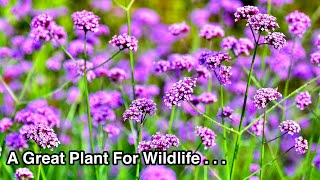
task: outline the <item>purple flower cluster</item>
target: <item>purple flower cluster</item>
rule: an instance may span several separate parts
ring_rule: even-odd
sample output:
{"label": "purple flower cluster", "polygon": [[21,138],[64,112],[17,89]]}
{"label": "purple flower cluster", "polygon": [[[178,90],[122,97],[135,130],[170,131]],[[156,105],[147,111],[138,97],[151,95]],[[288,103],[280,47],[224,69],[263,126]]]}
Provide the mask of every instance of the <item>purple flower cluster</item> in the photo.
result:
{"label": "purple flower cluster", "polygon": [[37,16],[32,19],[30,36],[36,41],[38,41],[42,40],[47,42],[51,40],[53,38],[56,40],[52,42],[54,45],[58,45],[58,43],[63,44],[66,42],[66,33],[63,27],[59,26],[54,22],[52,17],[45,13]]}
{"label": "purple flower cluster", "polygon": [[55,127],[53,126],[59,127],[60,122],[59,117],[59,111],[56,109],[50,106],[48,106],[47,102],[43,100],[35,100],[37,101],[30,102],[25,109],[23,109],[17,112],[14,119],[15,121],[29,125],[42,124],[46,125],[50,127]]}
{"label": "purple flower cluster", "polygon": [[169,61],[161,60],[159,61],[154,63],[154,68],[155,72],[160,73],[162,73],[170,70],[171,69],[171,65]]}
{"label": "purple flower cluster", "polygon": [[200,29],[199,36],[204,38],[208,40],[211,40],[212,38],[219,37],[223,37],[225,35],[224,30],[220,27],[222,26],[217,25],[207,24],[205,25]]}
{"label": "purple flower cluster", "polygon": [[[227,52],[211,52],[210,54],[203,57],[203,55],[200,56],[202,57],[199,60],[201,64],[201,62],[200,60],[201,59],[205,59],[205,61],[204,62],[208,69],[214,70],[215,69],[221,66],[222,62],[230,62],[231,57],[229,55]],[[208,52],[203,52],[206,53]]]}
{"label": "purple flower cluster", "polygon": [[234,36],[229,36],[224,38],[223,38],[221,42],[221,48],[223,48],[225,50],[229,50],[233,49],[236,45],[238,41]]}
{"label": "purple flower cluster", "polygon": [[307,152],[308,148],[308,141],[301,136],[300,136],[296,138],[295,139],[295,149],[298,154],[305,154]]}
{"label": "purple flower cluster", "polygon": [[193,88],[197,86],[196,85],[197,78],[195,78],[185,77],[184,79],[177,82],[173,84],[173,86],[165,93],[164,100],[165,105],[169,107],[170,108],[175,105],[180,106],[181,104],[180,100],[181,101],[188,101],[192,99],[191,96],[193,93]]}
{"label": "purple flower cluster", "polygon": [[134,36],[130,36],[126,34],[121,34],[123,35],[115,35],[111,38],[113,39],[109,41],[109,43],[120,48],[120,50],[126,49],[126,48],[131,50],[133,51],[137,51],[138,47],[138,41]]}
{"label": "purple flower cluster", "polygon": [[26,180],[33,179],[34,177],[32,172],[27,168],[18,168],[15,173],[15,178],[18,180]]}
{"label": "purple flower cluster", "polygon": [[236,56],[238,56],[242,54],[244,54],[248,56],[249,54],[250,56],[250,52],[253,48],[254,50],[254,45],[252,41],[250,39],[246,38],[240,38],[235,45],[233,50]]}
{"label": "purple flower cluster", "polygon": [[215,146],[215,142],[216,134],[210,129],[206,127],[198,126],[196,128],[195,134],[200,137],[201,137],[202,142],[205,147],[205,149]]}
{"label": "purple flower cluster", "polygon": [[227,117],[232,119],[232,114],[234,110],[228,106],[226,106],[224,107],[221,109],[220,107],[218,111],[218,116],[221,117],[227,118]]}
{"label": "purple flower cluster", "polygon": [[85,10],[81,11],[78,11],[73,13],[72,15],[72,19],[74,22],[75,29],[80,30],[82,30],[86,32],[90,31],[93,32],[98,32],[99,28],[99,22],[100,18],[93,13],[89,11]]}
{"label": "purple flower cluster", "polygon": [[271,33],[267,36],[265,38],[264,43],[271,45],[273,45],[275,49],[279,49],[278,50],[283,48],[286,44],[285,35],[283,33],[279,32],[274,32],[272,33]]}
{"label": "purple flower cluster", "polygon": [[0,122],[0,132],[3,133],[9,129],[13,124],[12,120],[9,118],[5,118],[7,117],[3,118]]}
{"label": "purple flower cluster", "polygon": [[210,104],[216,102],[218,101],[216,100],[218,100],[216,95],[212,93],[208,92],[205,92],[201,94],[198,98],[199,101],[205,104]]}
{"label": "purple flower cluster", "polygon": [[129,108],[130,109],[125,110],[125,111],[123,114],[124,121],[129,120],[134,120],[138,122],[139,123],[143,123],[145,120],[147,113],[149,116],[153,116],[155,113],[156,109],[156,105],[152,100],[145,98],[141,98],[133,101],[132,102]]}
{"label": "purple flower cluster", "polygon": [[27,129],[25,134],[23,135],[27,138],[26,139],[34,140],[38,145],[40,147],[44,149],[48,148],[51,150],[52,150],[60,144],[60,142],[57,137],[57,136],[52,128],[43,124],[36,124],[38,125],[31,126]]}
{"label": "purple flower cluster", "polygon": [[217,72],[217,77],[221,85],[226,85],[231,84],[231,80],[230,79],[232,74],[231,72],[231,68],[233,67],[229,66],[226,66],[222,65],[219,69],[218,74]]}
{"label": "purple flower cluster", "polygon": [[112,82],[120,83],[121,82],[125,79],[127,78],[127,74],[126,73],[123,69],[117,68],[112,68],[114,69],[110,69],[107,73],[108,78],[109,77]]}
{"label": "purple flower cluster", "polygon": [[320,66],[320,52],[314,52],[316,53],[312,53],[311,56],[311,63],[315,64],[319,66]]}
{"label": "purple flower cluster", "polygon": [[289,31],[294,35],[301,38],[308,28],[310,28],[311,24],[311,21],[309,17],[305,14],[296,10],[296,11],[290,13],[286,16],[286,20],[289,25]]}
{"label": "purple flower cluster", "polygon": [[168,58],[170,65],[170,70],[180,70],[187,69],[185,70],[191,71],[194,66],[196,60],[190,55],[173,54],[168,57]]}
{"label": "purple flower cluster", "polygon": [[116,118],[115,112],[112,110],[120,107],[123,105],[121,93],[114,91],[106,92],[108,91],[98,91],[89,95],[90,109],[92,111],[90,111],[93,122],[94,125],[103,124],[108,120],[113,122]]}
{"label": "purple flower cluster", "polygon": [[28,146],[27,142],[23,136],[19,133],[10,133],[8,134],[7,135],[5,141],[7,146],[12,148],[17,149],[22,152],[23,148],[28,148]]}
{"label": "purple flower cluster", "polygon": [[281,123],[280,123],[279,127],[281,131],[281,132],[285,132],[291,135],[294,135],[295,133],[299,133],[301,129],[299,124],[292,120],[287,120],[285,121]]}
{"label": "purple flower cluster", "polygon": [[169,31],[172,35],[176,36],[189,32],[190,28],[185,22],[181,22],[183,23],[176,23],[169,26]]}
{"label": "purple flower cluster", "polygon": [[274,16],[267,14],[257,14],[253,16],[250,16],[248,19],[247,26],[253,27],[251,28],[257,32],[263,31],[267,31],[268,32],[273,31],[277,28],[279,28],[279,26],[277,22],[276,23],[276,19]]}
{"label": "purple flower cluster", "polygon": [[270,101],[277,100],[277,99],[282,97],[282,96],[277,90],[277,88],[261,88],[256,91],[256,93],[253,98],[254,100],[253,102],[255,107],[259,109],[265,108]]}
{"label": "purple flower cluster", "polygon": [[120,133],[120,129],[116,126],[112,124],[109,124],[105,126],[104,125],[103,130],[108,133],[108,137],[113,138],[111,137],[118,136]]}
{"label": "purple flower cluster", "polygon": [[159,132],[155,133],[157,134],[152,135],[152,137],[150,141],[143,141],[139,143],[138,148],[138,152],[147,151],[149,151],[153,149],[159,151],[165,151],[171,147],[171,146],[178,147],[180,143],[179,139],[174,135],[170,134],[162,134]]}
{"label": "purple flower cluster", "polygon": [[296,107],[300,109],[300,110],[304,110],[306,106],[308,106],[312,103],[311,96],[308,91],[304,91],[306,92],[301,92],[297,95],[295,99]]}
{"label": "purple flower cluster", "polygon": [[171,169],[164,166],[154,165],[150,165],[141,171],[140,178],[142,180],[154,180],[158,179],[165,180],[177,180],[175,172]]}
{"label": "purple flower cluster", "polygon": [[242,20],[242,19],[247,20],[252,16],[257,14],[259,13],[259,9],[257,7],[253,6],[243,6],[245,7],[241,7],[237,8],[236,12],[234,14],[235,18],[235,22]]}

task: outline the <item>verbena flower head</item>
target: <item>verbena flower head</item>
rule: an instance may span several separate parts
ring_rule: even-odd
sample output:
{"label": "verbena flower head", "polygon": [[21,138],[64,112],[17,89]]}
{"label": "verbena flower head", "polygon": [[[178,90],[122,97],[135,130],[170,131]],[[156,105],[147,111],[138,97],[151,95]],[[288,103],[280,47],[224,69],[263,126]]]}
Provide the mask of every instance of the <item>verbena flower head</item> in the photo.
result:
{"label": "verbena flower head", "polygon": [[206,61],[207,57],[208,57],[213,54],[213,52],[209,50],[205,50],[202,52],[201,53],[198,59],[199,63],[200,64],[204,64]]}
{"label": "verbena flower head", "polygon": [[18,180],[28,180],[34,178],[33,173],[27,168],[18,168],[15,173],[15,178]]}
{"label": "verbena flower head", "polygon": [[247,26],[251,26],[253,30],[254,30],[259,33],[261,31],[266,31],[268,32],[273,31],[277,28],[279,28],[279,26],[277,22],[275,21],[277,20],[274,16],[267,14],[257,14],[253,16],[249,16]]}
{"label": "verbena flower head", "polygon": [[28,146],[27,142],[23,136],[19,133],[11,133],[7,134],[7,135],[5,139],[6,145],[11,148],[17,149],[21,152],[23,149],[24,148],[28,148]]}
{"label": "verbena flower head", "polygon": [[244,54],[248,56],[249,54],[250,56],[250,52],[253,48],[254,50],[254,44],[250,39],[246,38],[240,38],[235,45],[234,49],[233,50],[236,56],[240,56],[238,55]]}
{"label": "verbena flower head", "polygon": [[279,127],[281,131],[281,132],[285,132],[291,135],[294,135],[295,133],[299,133],[301,129],[299,124],[292,120],[287,120],[285,121],[281,123],[280,123]]}
{"label": "verbena flower head", "polygon": [[103,130],[108,133],[108,137],[113,138],[111,137],[118,136],[120,133],[120,129],[116,126],[112,124],[109,124],[105,126],[104,125]]}
{"label": "verbena flower head", "polygon": [[207,24],[205,25],[200,29],[199,36],[204,38],[208,40],[210,40],[215,37],[223,37],[225,35],[224,30],[220,27],[222,26],[217,25]]}
{"label": "verbena flower head", "polygon": [[255,6],[246,6],[242,7],[238,7],[236,12],[234,14],[235,18],[235,22],[239,21],[243,19],[246,20],[248,20],[248,18],[259,13],[259,9]]}
{"label": "verbena flower head", "polygon": [[206,56],[205,61],[205,63],[209,70],[210,69],[215,69],[221,66],[222,62],[230,62],[231,57],[229,55],[227,52],[212,52],[210,55]]}
{"label": "verbena flower head", "polygon": [[316,53],[312,53],[311,56],[311,63],[315,64],[319,66],[320,66],[320,52],[314,52]]}
{"label": "verbena flower head", "polygon": [[234,36],[229,36],[224,38],[223,38],[221,42],[221,48],[223,48],[225,50],[229,50],[233,49],[236,45],[238,41]]}
{"label": "verbena flower head", "polygon": [[309,106],[312,102],[311,96],[308,91],[304,91],[306,92],[301,92],[297,95],[295,99],[296,107],[300,109],[300,110],[304,110],[306,106]]}
{"label": "verbena flower head", "polygon": [[164,100],[165,105],[169,107],[170,108],[175,105],[179,106],[181,105],[181,101],[188,101],[192,99],[191,96],[193,93],[193,88],[197,86],[196,85],[197,78],[195,78],[185,77],[184,79],[177,82],[173,84],[173,85],[169,90],[169,91],[165,93]]}
{"label": "verbena flower head", "polygon": [[160,151],[164,151],[168,150],[171,146],[178,147],[180,143],[180,141],[175,135],[171,134],[162,134],[159,132],[155,133],[157,134],[152,135],[152,137],[150,141],[141,141],[138,146],[138,152],[149,151],[153,150]]}
{"label": "verbena flower head", "polygon": [[126,74],[125,70],[118,68],[114,68],[110,69],[107,73],[108,78],[109,77],[111,81],[118,83],[123,81],[123,80],[127,78],[127,72]]}
{"label": "verbena flower head", "polygon": [[191,71],[194,66],[195,63],[195,59],[190,55],[173,54],[169,56],[168,59],[170,63],[170,69],[175,70],[180,70],[187,69],[185,70]]}
{"label": "verbena flower head", "polygon": [[34,126],[29,126],[29,128],[24,136],[28,139],[33,140],[37,143],[39,147],[44,149],[49,148],[51,151],[60,144],[60,142],[57,137],[57,136],[52,128],[43,124],[38,124]]}
{"label": "verbena flower head", "polygon": [[201,77],[206,79],[212,76],[211,72],[205,67],[200,65],[200,67],[199,65],[196,69],[198,79],[199,78]]}
{"label": "verbena flower head", "polygon": [[156,105],[152,100],[145,98],[141,98],[133,101],[132,102],[130,106],[123,114],[124,121],[129,120],[135,120],[139,123],[143,123],[145,119],[147,114],[152,117],[155,113],[156,109]]}
{"label": "verbena flower head", "polygon": [[309,17],[305,14],[296,10],[296,11],[290,13],[286,16],[286,20],[289,25],[289,31],[294,35],[301,38],[306,31],[307,29],[311,27],[311,21]]}
{"label": "verbena flower head", "polygon": [[209,104],[212,103],[217,102],[218,99],[216,95],[212,93],[208,92],[205,92],[201,94],[198,98],[199,101],[205,104]]}
{"label": "verbena flower head", "polygon": [[253,98],[254,100],[254,106],[259,109],[265,108],[270,101],[276,100],[282,96],[277,90],[277,88],[261,88],[256,91],[256,93]]}
{"label": "verbena flower head", "polygon": [[283,33],[279,32],[275,32],[271,33],[267,36],[265,38],[264,43],[271,45],[273,45],[275,49],[281,50],[279,49],[281,49],[287,44],[286,42],[285,35]]}
{"label": "verbena flower head", "polygon": [[200,137],[201,137],[202,142],[205,147],[205,149],[207,149],[216,145],[215,142],[216,134],[210,129],[206,127],[198,126],[196,128],[195,134]]}
{"label": "verbena flower head", "polygon": [[100,18],[98,16],[91,12],[86,10],[82,10],[84,11],[78,11],[73,13],[72,16],[72,20],[74,21],[74,25],[75,29],[82,30],[86,32],[88,31],[97,32],[99,29],[99,22]]}
{"label": "verbena flower head", "polygon": [[229,66],[226,66],[222,65],[219,69],[217,75],[217,77],[221,85],[226,85],[231,84],[231,80],[230,79],[232,74],[231,72],[231,68],[233,67]]}
{"label": "verbena flower head", "polygon": [[160,74],[161,73],[169,71],[171,67],[170,64],[170,62],[169,61],[161,60],[159,61],[154,63],[154,68],[155,72]]}
{"label": "verbena flower head", "polygon": [[298,154],[305,154],[307,152],[308,148],[308,141],[301,136],[296,138],[295,139],[295,149]]}
{"label": "verbena flower head", "polygon": [[12,120],[9,118],[5,118],[7,117],[3,118],[0,122],[0,132],[3,133],[9,129],[13,124]]}
{"label": "verbena flower head", "polygon": [[33,18],[31,24],[31,28],[37,28],[39,27],[48,28],[53,20],[53,19],[49,14],[45,13],[38,15]]}
{"label": "verbena flower head", "polygon": [[232,118],[232,114],[234,110],[228,106],[224,106],[226,107],[221,108],[223,109],[219,108],[218,112],[218,116],[221,117],[227,118],[226,117]]}
{"label": "verbena flower head", "polygon": [[137,51],[138,47],[138,41],[134,36],[130,36],[126,34],[121,34],[123,35],[116,35],[111,38],[113,39],[109,41],[109,43],[120,48],[120,50],[127,49],[129,49],[133,51]]}
{"label": "verbena flower head", "polygon": [[149,165],[141,171],[140,178],[142,180],[162,180],[177,180],[175,172],[171,169],[166,167],[166,166],[153,165]]}
{"label": "verbena flower head", "polygon": [[190,28],[185,22],[181,22],[183,23],[177,23],[170,25],[168,29],[169,29],[169,31],[172,35],[177,36],[181,34],[183,34],[189,32]]}

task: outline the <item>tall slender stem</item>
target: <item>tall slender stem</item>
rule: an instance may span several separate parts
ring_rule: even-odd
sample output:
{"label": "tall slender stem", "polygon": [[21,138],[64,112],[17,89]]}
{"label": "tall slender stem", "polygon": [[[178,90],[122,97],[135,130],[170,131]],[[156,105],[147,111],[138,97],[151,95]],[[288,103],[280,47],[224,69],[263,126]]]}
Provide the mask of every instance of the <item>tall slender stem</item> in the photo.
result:
{"label": "tall slender stem", "polygon": [[[253,55],[251,65],[247,82],[246,88],[246,92],[244,98],[242,109],[240,122],[239,124],[238,131],[240,131],[241,130],[242,124],[244,117],[246,109],[246,105],[247,101],[249,88],[251,84],[251,78],[253,71],[255,59],[257,51],[258,45],[260,44],[258,44],[260,37],[261,33],[260,32],[258,38],[255,42],[255,46]],[[241,134],[237,136],[234,151],[233,158],[231,163],[231,167],[230,174],[229,178],[232,179],[233,171],[235,162],[237,158],[238,149],[240,145],[241,135]],[[254,34],[252,30],[253,36]]]}
{"label": "tall slender stem", "polygon": [[[225,159],[228,159],[228,149],[227,142],[226,137],[227,139],[226,133],[226,129],[223,129],[223,146],[225,157]],[[220,107],[223,112],[224,105],[224,102],[223,87],[224,86],[220,85],[220,100],[221,104]],[[226,178],[229,179],[229,175],[228,177],[230,171],[229,168],[228,164],[226,167]],[[225,119],[223,115],[222,116],[222,125],[225,125]]]}
{"label": "tall slender stem", "polygon": [[175,114],[176,108],[176,106],[173,106],[171,110],[170,119],[168,132],[171,133],[172,133],[172,127]]}
{"label": "tall slender stem", "polygon": [[[264,155],[264,150],[265,152],[264,145],[265,144],[264,141],[265,135],[264,131],[265,131],[266,115],[265,110],[264,112],[263,127],[262,135],[261,150],[261,154],[260,167],[262,167]],[[263,169],[260,169],[260,179],[262,180],[263,174]]]}
{"label": "tall slender stem", "polygon": [[[136,180],[139,180],[140,171],[140,167],[141,159],[139,158],[137,163],[136,172]],[[143,123],[140,124],[140,125],[138,137],[138,141],[137,144],[142,141],[142,135],[143,127]]]}
{"label": "tall slender stem", "polygon": [[[132,50],[129,50],[130,62],[131,79],[131,82],[133,94],[133,98],[136,99],[135,89],[135,85],[134,70],[134,59]],[[129,3],[131,4],[127,7],[126,12],[127,16],[127,20],[128,34],[131,35],[131,23],[130,8],[132,4],[131,3],[133,3],[133,0]]]}
{"label": "tall slender stem", "polygon": [[[86,105],[87,114],[89,130],[90,138],[91,152],[93,153],[95,152],[94,147],[93,129],[92,125],[92,121],[90,109],[89,92],[88,82],[87,75],[87,66],[86,68],[87,60],[87,48],[86,50],[87,44],[87,33],[85,30],[84,37],[84,59],[85,63],[84,70],[84,78],[83,76],[85,86],[84,91],[85,89]],[[94,166],[95,173],[96,179],[100,179],[99,178],[98,170],[96,166]]]}

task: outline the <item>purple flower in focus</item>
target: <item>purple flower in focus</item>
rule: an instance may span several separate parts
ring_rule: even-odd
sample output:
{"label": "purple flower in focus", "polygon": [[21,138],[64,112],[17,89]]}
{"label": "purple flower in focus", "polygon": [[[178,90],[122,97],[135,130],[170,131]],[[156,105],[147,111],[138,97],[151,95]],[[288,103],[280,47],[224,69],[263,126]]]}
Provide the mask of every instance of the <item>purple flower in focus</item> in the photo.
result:
{"label": "purple flower in focus", "polygon": [[153,116],[155,113],[156,109],[156,105],[152,100],[145,98],[141,98],[133,101],[132,102],[130,106],[123,114],[124,121],[129,120],[134,120],[142,124],[145,120],[147,113],[149,116]]}
{"label": "purple flower in focus", "polygon": [[312,103],[311,96],[308,91],[304,91],[306,92],[301,92],[297,95],[295,99],[296,107],[300,109],[300,110],[304,110],[306,106],[308,106]]}
{"label": "purple flower in focus", "polygon": [[297,153],[300,154],[305,154],[307,152],[308,148],[308,141],[301,136],[296,138],[295,139],[295,146],[294,146]]}
{"label": "purple flower in focus", "polygon": [[279,32],[274,32],[272,33],[271,33],[267,36],[265,38],[264,43],[271,45],[273,45],[275,49],[278,49],[279,50],[283,48],[286,44],[285,35],[283,33]]}
{"label": "purple flower in focus", "polygon": [[209,69],[213,70],[221,66],[222,62],[230,62],[231,57],[229,55],[227,52],[212,52],[212,53],[206,56],[205,57],[205,63],[208,68]]}
{"label": "purple flower in focus", "polygon": [[231,74],[232,76],[231,69],[233,67],[229,66],[226,66],[222,65],[219,69],[218,74],[217,72],[217,77],[221,85],[226,85],[231,84],[231,79],[230,81]]}
{"label": "purple flower in focus", "polygon": [[256,93],[253,98],[254,100],[254,102],[253,102],[256,108],[260,109],[265,108],[270,101],[276,100],[282,96],[277,90],[277,88],[261,88],[256,91]]}
{"label": "purple flower in focus", "polygon": [[4,118],[0,121],[0,132],[3,133],[9,129],[13,124],[12,120],[9,118],[6,117]]}
{"label": "purple flower in focus", "polygon": [[184,79],[177,82],[173,84],[173,86],[165,93],[164,100],[165,105],[170,108],[175,105],[179,106],[181,105],[181,101],[188,101],[192,99],[191,96],[193,93],[193,88],[197,86],[196,85],[197,78],[195,78],[185,77]]}
{"label": "purple flower in focus", "polygon": [[99,22],[100,18],[93,13],[89,11],[85,10],[81,11],[78,11],[73,13],[72,16],[72,20],[74,21],[74,25],[75,29],[80,30],[82,30],[86,32],[90,31],[95,32],[97,32],[99,28]]}
{"label": "purple flower in focus", "polygon": [[177,36],[181,34],[185,34],[185,33],[189,32],[190,28],[185,22],[181,22],[183,23],[177,23],[170,25],[168,29],[169,29],[169,31],[172,35]]}
{"label": "purple flower in focus", "polygon": [[53,19],[49,14],[45,13],[41,14],[33,18],[31,24],[31,28],[35,28],[42,27],[46,29],[47,28],[48,28],[53,20]]}
{"label": "purple flower in focus", "polygon": [[224,30],[220,27],[222,26],[217,25],[207,24],[205,25],[200,29],[199,36],[204,38],[208,40],[210,40],[215,37],[223,37],[225,35]]}
{"label": "purple flower in focus", "polygon": [[133,51],[137,51],[138,47],[138,41],[135,37],[127,35],[128,34],[123,34],[121,35],[116,35],[111,38],[113,39],[109,41],[109,43],[120,48],[120,50],[126,49],[127,48]]}
{"label": "purple flower in focus", "polygon": [[172,146],[178,147],[180,143],[179,139],[174,135],[170,134],[162,134],[159,132],[155,133],[157,134],[152,135],[152,137],[150,141],[143,141],[139,143],[138,147],[138,151],[139,153],[143,151],[150,151],[153,149],[159,151],[165,151],[169,149]]}
{"label": "purple flower in focus", "polygon": [[248,20],[250,17],[259,13],[259,9],[257,7],[253,6],[243,6],[245,7],[241,7],[237,8],[237,10],[234,14],[235,18],[235,22],[239,21],[243,19]]}
{"label": "purple flower in focus", "polygon": [[15,171],[15,175],[14,173],[16,179],[19,180],[28,180],[34,178],[33,173],[27,168],[19,168]]}
{"label": "purple flower in focus", "polygon": [[34,140],[38,145],[40,147],[44,149],[49,148],[51,151],[60,144],[60,142],[57,137],[53,129],[43,124],[38,124],[34,126],[29,126],[29,128],[24,136],[26,137],[26,139]]}
{"label": "purple flower in focus", "polygon": [[289,25],[289,31],[294,35],[301,38],[303,35],[307,30],[307,29],[311,27],[311,21],[309,17],[305,14],[296,10],[296,11],[290,13],[285,17],[287,22]]}
{"label": "purple flower in focus", "polygon": [[140,175],[140,179],[143,180],[163,180],[177,180],[175,172],[171,169],[166,167],[166,166],[153,165],[149,165],[141,171]]}
{"label": "purple flower in focus", "polygon": [[288,134],[293,135],[296,133],[299,133],[301,129],[299,124],[295,122],[292,120],[287,120],[285,121],[281,123],[280,123],[279,127],[282,133],[283,132],[288,133]]}
{"label": "purple flower in focus", "polygon": [[311,63],[315,64],[319,66],[320,66],[320,52],[314,52],[316,53],[312,53],[311,56]]}
{"label": "purple flower in focus", "polygon": [[267,14],[257,14],[253,16],[250,16],[248,19],[247,26],[251,26],[253,30],[254,30],[259,33],[261,31],[266,31],[268,32],[273,31],[277,28],[279,28],[279,26],[277,22],[275,21],[277,20],[274,16]]}
{"label": "purple flower in focus", "polygon": [[195,134],[200,137],[201,137],[202,142],[205,147],[205,149],[209,149],[207,148],[212,147],[216,145],[215,142],[216,134],[210,129],[205,127],[199,126],[197,126],[196,129]]}

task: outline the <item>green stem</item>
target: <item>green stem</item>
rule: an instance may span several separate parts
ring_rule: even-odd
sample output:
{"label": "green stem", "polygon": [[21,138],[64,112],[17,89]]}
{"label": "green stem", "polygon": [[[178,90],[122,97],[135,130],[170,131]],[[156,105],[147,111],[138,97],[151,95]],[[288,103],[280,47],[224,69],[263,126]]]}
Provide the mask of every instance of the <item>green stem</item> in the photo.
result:
{"label": "green stem", "polygon": [[[141,157],[140,159],[139,157],[136,169],[136,180],[139,180],[140,170]],[[143,127],[143,123],[141,123],[140,126],[138,138],[139,138],[138,141],[137,145],[138,143],[142,141],[142,135]]]}
{"label": "green stem", "polygon": [[[264,147],[265,135],[264,130],[265,132],[266,115],[265,110],[264,112],[263,126],[262,137],[261,150],[261,154],[260,167],[262,167],[264,155],[264,151],[265,151]],[[261,169],[260,172],[260,180],[262,180],[263,174],[263,169]]]}
{"label": "green stem", "polygon": [[188,101],[189,105],[201,115],[205,118],[217,125],[229,131],[239,135],[240,133],[237,131],[233,129],[223,125],[220,123],[214,120],[204,113],[203,113],[199,110],[191,103]]}
{"label": "green stem", "polygon": [[264,165],[262,166],[256,171],[251,174],[242,180],[250,179],[249,178],[253,176],[257,173],[262,169],[263,169],[267,166],[275,161],[287,153],[292,149],[295,147],[293,146],[286,151],[278,156],[274,159],[270,161]]}
{"label": "green stem", "polygon": [[[227,142],[226,129],[223,129],[223,147],[226,161],[227,159],[228,161],[228,149]],[[222,111],[223,111],[224,105],[223,87],[224,86],[220,85],[220,100],[221,104],[220,106]],[[229,176],[228,176],[230,172],[229,167],[227,164],[226,169],[226,175],[227,177],[225,178],[229,179]],[[222,125],[225,125],[225,119],[222,115]]]}
{"label": "green stem", "polygon": [[[85,30],[84,39],[84,59],[85,63],[84,70],[84,76],[83,76],[85,87],[85,88],[86,106],[88,122],[90,138],[91,153],[95,153],[94,145],[93,130],[91,114],[90,109],[89,93],[89,89],[87,75],[87,69],[86,65],[87,61],[87,48],[86,50],[87,44],[87,33]],[[94,166],[95,174],[97,180],[100,179],[99,176],[98,170],[96,166]]]}
{"label": "green stem", "polygon": [[173,106],[171,111],[170,118],[169,127],[168,131],[171,135],[172,133],[172,127],[175,114],[176,108],[176,106]]}
{"label": "green stem", "polygon": [[[260,38],[261,33],[260,32],[258,38],[255,42],[255,46],[253,55],[251,65],[247,82],[245,95],[244,98],[242,109],[240,122],[239,124],[238,131],[240,131],[242,126],[242,124],[244,117],[246,109],[246,105],[247,101],[249,88],[251,84],[251,79],[253,71],[255,59],[257,51],[258,45]],[[234,151],[233,158],[231,163],[231,167],[230,174],[229,178],[232,179],[234,166],[235,162],[237,158],[237,155],[240,144],[241,136],[241,134],[237,136]],[[252,34],[254,35],[254,33],[252,30]],[[251,31],[252,29],[250,25]]]}
{"label": "green stem", "polygon": [[202,144],[202,142],[200,142],[200,143],[197,147],[194,152],[195,153],[199,150]]}

